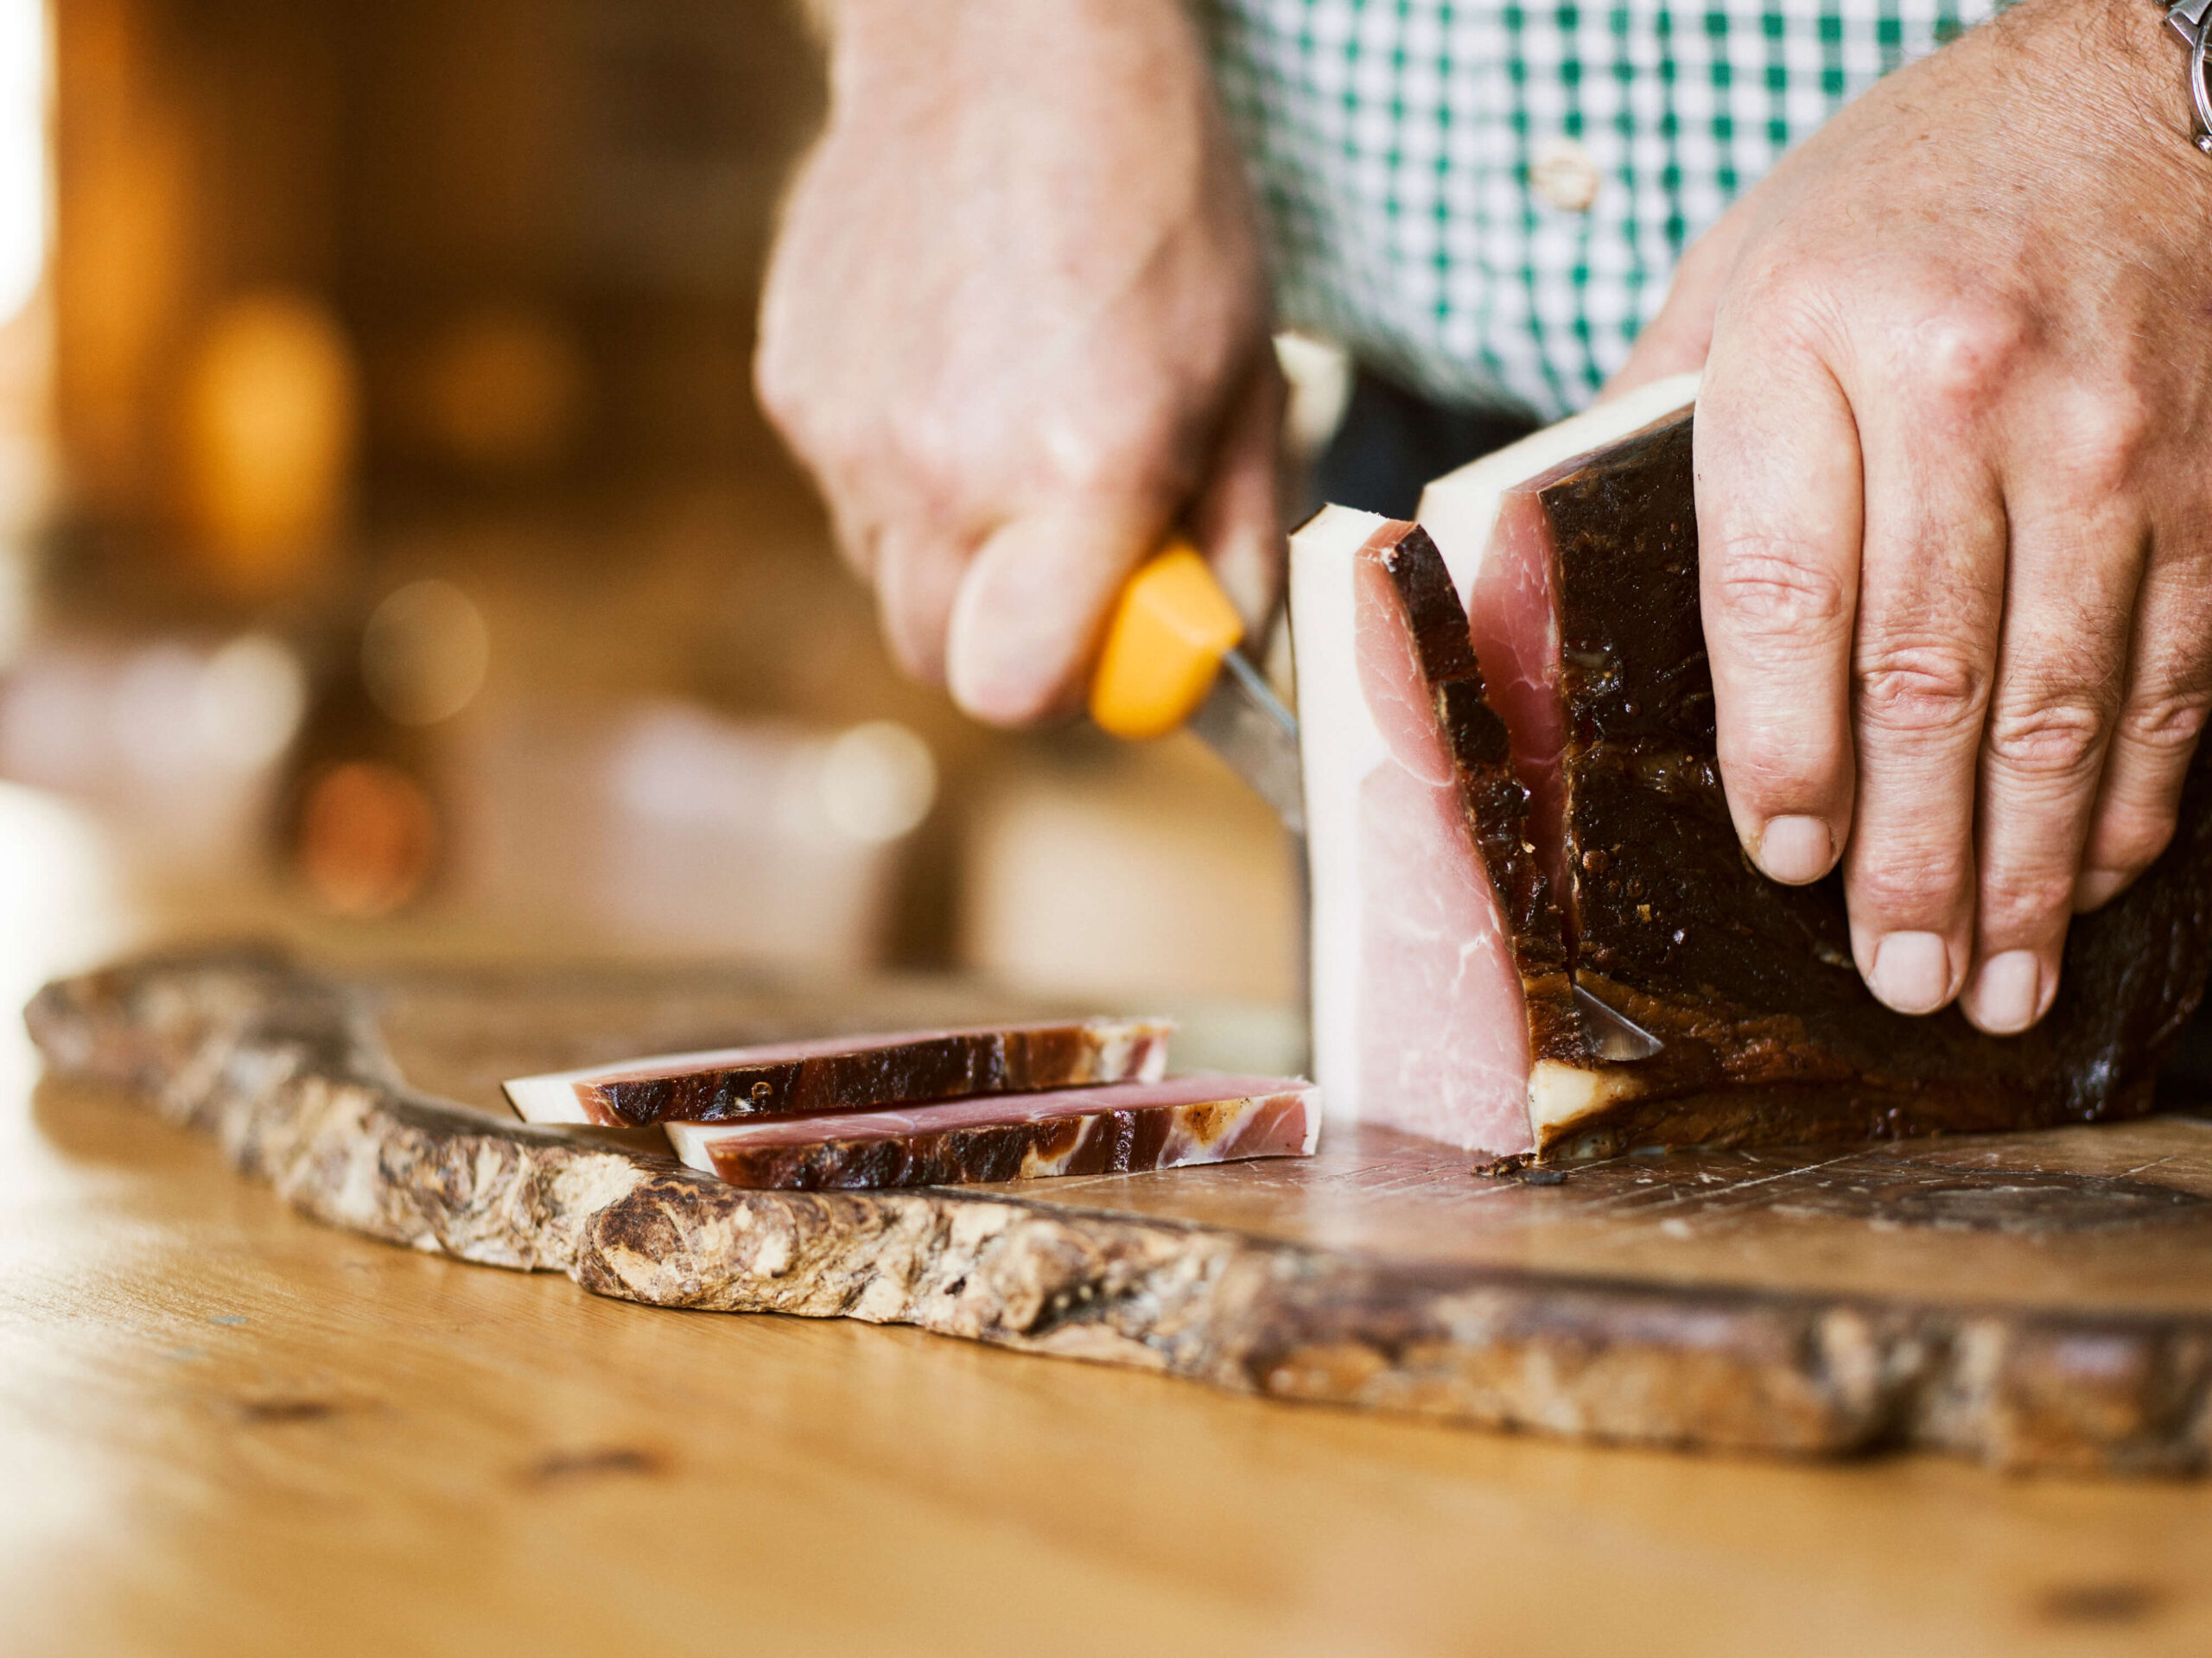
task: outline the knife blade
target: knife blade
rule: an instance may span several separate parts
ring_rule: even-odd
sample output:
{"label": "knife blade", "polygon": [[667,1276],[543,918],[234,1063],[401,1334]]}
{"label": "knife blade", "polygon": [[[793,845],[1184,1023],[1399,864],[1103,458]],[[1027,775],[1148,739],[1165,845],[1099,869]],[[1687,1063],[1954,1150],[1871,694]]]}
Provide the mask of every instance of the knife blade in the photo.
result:
{"label": "knife blade", "polygon": [[1650,1058],[1664,1049],[1662,1040],[1615,1010],[1580,983],[1573,987],[1573,999],[1582,1020],[1585,1036],[1599,1058],[1613,1063],[1634,1063]]}
{"label": "knife blade", "polygon": [[1261,673],[1240,649],[1225,655],[1212,689],[1191,717],[1186,727],[1208,745],[1228,766],[1274,810],[1290,833],[1302,836],[1306,829],[1297,722]]}

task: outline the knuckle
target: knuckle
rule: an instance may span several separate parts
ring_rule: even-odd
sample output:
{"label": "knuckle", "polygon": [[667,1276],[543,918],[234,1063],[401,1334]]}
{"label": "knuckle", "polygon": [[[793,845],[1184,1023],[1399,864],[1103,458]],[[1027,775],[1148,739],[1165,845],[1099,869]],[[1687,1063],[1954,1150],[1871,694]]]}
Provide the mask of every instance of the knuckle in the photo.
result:
{"label": "knuckle", "polygon": [[2107,708],[2088,696],[2056,697],[1999,710],[1991,718],[1986,740],[1989,758],[2005,771],[2032,777],[2075,777],[2089,769],[2101,755],[2107,721]]}
{"label": "knuckle", "polygon": [[1873,853],[1860,859],[1847,881],[1853,912],[1878,917],[1916,917],[1953,908],[1967,890],[1971,861],[1962,849],[1918,848]]}
{"label": "knuckle", "polygon": [[1135,399],[1118,408],[1088,407],[1073,412],[1077,417],[1051,422],[1044,429],[1044,452],[1054,480],[1065,491],[1080,497],[1112,498],[1160,493],[1171,488],[1179,475],[1179,423],[1173,411],[1150,399]]}
{"label": "knuckle", "polygon": [[1785,643],[1796,647],[1840,631],[1850,613],[1850,597],[1834,572],[1811,547],[1784,541],[1760,538],[1733,541],[1713,567],[1710,595],[1729,633],[1748,644]]}
{"label": "knuckle", "polygon": [[1777,718],[1755,706],[1742,718],[1724,721],[1719,735],[1719,759],[1730,796],[1745,809],[1802,810],[1808,803],[1827,797],[1845,765],[1841,733],[1809,732],[1798,721]]}
{"label": "knuckle", "polygon": [[2048,873],[1991,872],[1986,875],[1979,899],[1981,929],[1986,933],[2015,936],[2037,930],[2037,925],[2071,912],[2075,880],[2071,869]]}
{"label": "knuckle", "polygon": [[1887,643],[1869,652],[1858,669],[1859,715],[1864,721],[1885,731],[1942,733],[1978,718],[1986,694],[1986,672],[1954,645],[1932,641]]}
{"label": "knuckle", "polygon": [[1791,741],[1792,734],[1770,722],[1755,722],[1752,727],[1726,743],[1719,758],[1731,792],[1747,802],[1762,802],[1795,795],[1822,770],[1799,744]]}
{"label": "knuckle", "polygon": [[2083,862],[2090,867],[2132,874],[2147,867],[2163,853],[2176,830],[2177,817],[2176,811],[2144,805],[2109,807],[2102,815],[2092,835]]}
{"label": "knuckle", "polygon": [[882,433],[885,460],[907,480],[924,484],[942,484],[955,474],[965,446],[958,420],[925,403],[904,400],[887,410]]}
{"label": "knuckle", "polygon": [[808,378],[795,367],[782,334],[765,335],[754,359],[753,378],[756,400],[772,425],[788,438],[794,438],[804,422]]}
{"label": "knuckle", "polygon": [[2192,749],[2202,732],[2212,707],[2212,691],[2192,690],[2184,692],[2172,691],[2132,699],[2120,711],[2117,728],[2120,734],[2139,747],[2163,753],[2182,755]]}
{"label": "knuckle", "polygon": [[1901,372],[1917,395],[1941,409],[1959,412],[1979,408],[2009,379],[2033,342],[2033,331],[2025,318],[2006,306],[1955,302],[1935,308],[1905,330],[1901,342]]}
{"label": "knuckle", "polygon": [[2144,397],[2126,388],[2103,388],[2072,397],[2059,411],[2055,419],[2053,457],[2083,500],[2099,504],[2127,490],[2139,476],[2155,425]]}

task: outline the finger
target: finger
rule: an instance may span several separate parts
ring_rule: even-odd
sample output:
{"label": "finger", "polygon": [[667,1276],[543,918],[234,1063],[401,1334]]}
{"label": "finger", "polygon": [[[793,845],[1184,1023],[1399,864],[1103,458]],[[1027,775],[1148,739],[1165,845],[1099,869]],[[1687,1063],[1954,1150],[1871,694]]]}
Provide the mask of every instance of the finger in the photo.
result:
{"label": "finger", "polygon": [[1958,994],[1971,958],[1978,764],[2002,610],[2007,528],[1995,471],[1976,461],[1969,426],[1925,418],[1916,394],[1893,391],[1871,417],[1861,398],[1866,512],[1853,657],[1857,794],[1844,868],[1854,954],[1870,988],[1888,1006],[1910,1014],[1935,1012]]}
{"label": "finger", "polygon": [[2073,895],[2074,909],[2091,911],[2115,897],[2164,850],[2174,832],[2183,787],[2212,702],[2212,594],[2197,559],[2183,560],[2161,549],[2142,585],[2134,607],[2134,637],[2121,708],[2117,717]]}
{"label": "finger", "polygon": [[1137,503],[1122,502],[1088,507],[1079,497],[1067,505],[1012,519],[988,537],[969,565],[951,607],[946,676],[955,700],[972,716],[993,724],[1016,725],[1034,721],[1073,705],[1109,607],[1138,563],[1155,549],[1166,527],[1166,511],[1147,512]]}
{"label": "finger", "polygon": [[2087,474],[2073,446],[2044,445],[2031,463],[2007,478],[2006,508],[2011,527],[1999,645],[1980,763],[1974,963],[1961,1008],[1978,1028],[2012,1035],[2041,1020],[2056,994],[2074,888],[2125,678],[2129,634],[2148,538],[2130,493]]}
{"label": "finger", "polygon": [[1262,353],[1228,418],[1208,476],[1187,515],[1187,528],[1247,625],[1248,637],[1256,638],[1270,619],[1281,594],[1287,549],[1282,518],[1282,432],[1286,391],[1273,354]]}
{"label": "finger", "polygon": [[1696,408],[1694,443],[1702,616],[1714,683],[1719,759],[1735,829],[1752,860],[1771,878],[1794,885],[1813,881],[1833,867],[1848,833],[1854,789],[1850,724],[1851,648],[1862,517],[1858,441],[1848,405],[1827,370],[1808,350],[1760,332],[1731,330],[1719,336]]}
{"label": "finger", "polygon": [[955,536],[917,524],[884,528],[874,537],[874,578],[882,631],[895,661],[906,673],[927,684],[945,683],[949,632],[957,596],[969,562],[969,551]]}

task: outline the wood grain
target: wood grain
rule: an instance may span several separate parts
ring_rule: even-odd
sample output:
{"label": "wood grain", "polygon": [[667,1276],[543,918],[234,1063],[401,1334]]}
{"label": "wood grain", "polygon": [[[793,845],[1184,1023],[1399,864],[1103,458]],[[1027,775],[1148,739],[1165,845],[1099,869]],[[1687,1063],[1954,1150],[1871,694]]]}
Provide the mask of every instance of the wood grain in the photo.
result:
{"label": "wood grain", "polygon": [[[82,1080],[53,1078],[0,1102],[0,1648],[13,1654],[689,1653],[880,1650],[904,1653],[1648,1653],[1660,1655],[2199,1654],[2212,1642],[2212,1515],[2197,1488],[2164,1482],[2002,1480],[1950,1460],[1912,1458],[1826,1465],[1684,1456],[1445,1429],[1394,1414],[1282,1407],[1121,1368],[1054,1363],[849,1320],[675,1317],[584,1294],[562,1275],[489,1271],[311,1223],[228,1167],[216,1141],[151,1121],[140,1098]],[[792,1026],[917,994],[976,1012],[971,993],[893,986],[832,998],[734,978],[568,979],[533,1030],[524,980],[469,975],[386,981],[386,1026],[410,1069],[496,1080],[499,1041],[593,1055],[592,1007],[688,1036]],[[482,1020],[463,1032],[435,1011],[462,981],[479,986]]]}
{"label": "wood grain", "polygon": [[[31,1008],[32,1031],[57,1069],[137,1085],[172,1120],[213,1131],[234,1161],[320,1220],[481,1264],[565,1272],[595,1293],[659,1305],[894,1322],[1021,1350],[1159,1370],[1233,1389],[1617,1441],[1826,1456],[1905,1445],[1961,1452],[2010,1469],[2196,1473],[2212,1444],[2212,1130],[2185,1120],[1847,1153],[1634,1158],[1532,1178],[1483,1178],[1433,1147],[1387,1133],[1337,1131],[1314,1160],[902,1193],[743,1191],[677,1167],[645,1138],[535,1128],[413,1090],[493,993],[464,979],[363,989],[326,983],[277,959],[219,953],[155,961],[48,987]],[[427,1066],[385,1045],[373,1010],[395,1031],[429,1033]],[[595,1027],[610,1045],[635,1039],[603,1015]]]}

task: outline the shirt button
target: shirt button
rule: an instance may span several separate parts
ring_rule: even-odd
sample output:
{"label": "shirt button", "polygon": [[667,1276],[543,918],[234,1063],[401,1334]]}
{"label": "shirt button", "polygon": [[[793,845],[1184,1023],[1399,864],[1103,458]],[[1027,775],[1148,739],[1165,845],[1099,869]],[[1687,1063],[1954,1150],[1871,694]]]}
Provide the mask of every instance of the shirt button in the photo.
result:
{"label": "shirt button", "polygon": [[1564,212],[1582,213],[1590,209],[1602,182],[1602,174],[1586,146],[1571,137],[1555,137],[1545,141],[1538,149],[1529,168],[1531,182],[1535,193],[1552,206]]}

